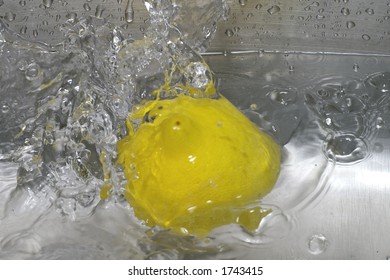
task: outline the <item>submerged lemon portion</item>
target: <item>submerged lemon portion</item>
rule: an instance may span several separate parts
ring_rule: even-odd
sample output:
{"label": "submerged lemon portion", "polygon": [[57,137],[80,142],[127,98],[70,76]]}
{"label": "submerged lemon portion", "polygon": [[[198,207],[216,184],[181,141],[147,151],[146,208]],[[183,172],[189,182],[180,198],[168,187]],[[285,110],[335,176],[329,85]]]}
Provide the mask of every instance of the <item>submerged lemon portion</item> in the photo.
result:
{"label": "submerged lemon portion", "polygon": [[126,197],[134,209],[136,216],[151,226],[157,225],[181,233],[205,236],[213,229],[224,224],[235,223],[241,224],[250,230],[257,228],[259,221],[266,213],[259,207],[249,209],[245,206],[270,192],[278,176],[280,164],[280,148],[269,136],[260,130],[226,99],[222,95],[219,99],[201,98],[179,95],[173,99],[152,101],[136,108],[130,116],[130,120],[141,120],[140,125],[135,130],[129,121],[129,134],[118,143],[119,163],[123,166],[127,180]]}

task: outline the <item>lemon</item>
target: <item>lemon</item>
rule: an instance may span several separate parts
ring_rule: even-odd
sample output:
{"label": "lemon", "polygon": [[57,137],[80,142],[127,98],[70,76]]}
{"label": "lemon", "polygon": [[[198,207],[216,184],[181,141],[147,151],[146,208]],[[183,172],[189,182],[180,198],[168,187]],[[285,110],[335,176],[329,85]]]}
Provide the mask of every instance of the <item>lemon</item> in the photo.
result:
{"label": "lemon", "polygon": [[133,207],[136,216],[150,226],[158,226],[169,229],[177,233],[205,236],[213,229],[225,224],[238,223],[251,230],[257,227],[261,218],[266,214],[260,207],[248,209],[247,205],[257,200],[270,192],[278,177],[280,165],[280,149],[270,136],[260,130],[223,96],[216,99],[179,95],[172,99],[151,101],[137,107],[130,115],[130,120],[140,122],[136,129],[129,121],[128,128],[130,133],[118,143],[118,161],[123,167],[127,179],[126,198]]}

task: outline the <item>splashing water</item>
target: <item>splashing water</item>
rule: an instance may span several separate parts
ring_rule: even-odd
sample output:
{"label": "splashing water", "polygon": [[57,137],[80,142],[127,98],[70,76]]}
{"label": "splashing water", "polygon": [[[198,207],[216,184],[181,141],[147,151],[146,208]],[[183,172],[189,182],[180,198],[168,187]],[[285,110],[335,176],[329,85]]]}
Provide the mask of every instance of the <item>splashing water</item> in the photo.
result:
{"label": "splashing water", "polygon": [[[88,220],[99,219],[99,212],[110,207],[127,214],[127,227],[144,227],[131,215],[132,211],[123,197],[125,180],[122,171],[115,165],[117,140],[126,134],[125,120],[133,104],[149,98],[152,91],[165,83],[166,69],[172,69],[172,85],[188,81],[192,87],[202,89],[211,79],[208,68],[196,51],[205,50],[214,33],[217,20],[227,18],[228,7],[225,1],[193,1],[188,7],[171,1],[146,1],[145,4],[151,16],[151,25],[143,39],[124,38],[122,30],[98,16],[81,19],[74,17],[60,26],[65,38],[63,43],[53,46],[25,41],[0,23],[0,61],[1,127],[0,138],[0,152],[2,161],[18,163],[18,168],[13,167],[12,175],[17,173],[17,188],[4,190],[6,199],[2,213],[2,225],[1,236],[2,256],[27,257],[50,249],[42,248],[39,240],[49,240],[60,232],[43,233],[42,229],[52,223],[59,223],[64,231],[73,231],[70,222],[88,225]],[[12,226],[11,219],[18,218],[28,220],[22,230]],[[110,200],[101,201],[99,195],[100,191],[112,186]],[[54,248],[58,258],[62,258],[60,250],[65,250],[65,256],[69,256],[68,248]],[[135,257],[140,249],[136,245],[133,253],[128,252],[121,257]],[[194,30],[194,21],[203,22]],[[126,230],[130,235],[133,230]],[[100,232],[108,230],[103,227]]]}

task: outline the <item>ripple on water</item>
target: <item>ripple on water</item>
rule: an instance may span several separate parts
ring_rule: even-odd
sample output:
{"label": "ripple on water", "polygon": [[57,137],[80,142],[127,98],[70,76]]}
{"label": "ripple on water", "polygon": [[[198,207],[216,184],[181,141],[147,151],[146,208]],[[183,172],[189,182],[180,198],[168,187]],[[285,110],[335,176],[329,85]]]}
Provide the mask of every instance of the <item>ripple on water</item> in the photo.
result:
{"label": "ripple on water", "polygon": [[361,161],[367,157],[368,153],[368,149],[367,145],[364,140],[355,136],[351,134],[345,134],[341,135],[333,136],[329,135],[324,144],[324,151],[327,156],[330,160],[335,160],[336,163],[341,164],[350,164],[357,163]]}

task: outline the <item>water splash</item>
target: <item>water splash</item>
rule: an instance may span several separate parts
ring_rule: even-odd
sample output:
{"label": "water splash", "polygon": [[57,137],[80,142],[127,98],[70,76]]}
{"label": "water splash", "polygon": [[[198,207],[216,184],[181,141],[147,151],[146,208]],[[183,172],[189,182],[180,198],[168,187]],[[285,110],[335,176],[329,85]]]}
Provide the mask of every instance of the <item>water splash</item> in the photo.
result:
{"label": "water splash", "polygon": [[[113,26],[102,18],[103,6],[96,6],[96,17],[82,18],[73,13],[68,14],[67,21],[59,27],[65,39],[60,45],[52,46],[25,41],[0,23],[0,82],[1,112],[0,125],[8,129],[0,131],[0,151],[3,160],[16,162],[19,166],[17,173],[17,184],[10,193],[4,206],[2,225],[12,224],[11,218],[17,213],[21,221],[26,220],[22,229],[12,226],[3,228],[0,232],[2,250],[7,257],[12,247],[27,247],[21,257],[38,254],[44,251],[44,237],[49,240],[48,233],[35,229],[39,237],[24,228],[32,229],[39,224],[57,223],[58,215],[69,221],[83,222],[85,218],[95,219],[103,204],[122,205],[132,227],[142,227],[123,197],[125,179],[122,171],[116,164],[116,141],[126,133],[125,120],[134,103],[149,98],[152,91],[165,83],[168,70],[172,85],[187,82],[200,89],[211,80],[211,73],[196,50],[205,50],[215,31],[216,22],[226,17],[229,9],[225,1],[193,1],[189,7],[166,1],[145,1],[152,19],[143,39],[124,38],[122,28]],[[101,190],[110,191],[110,198],[104,203],[99,199]],[[133,244],[133,249],[138,253],[139,244]],[[30,215],[33,208],[36,215]],[[66,231],[72,231],[71,226]]]}

